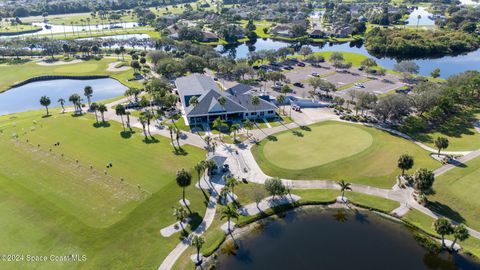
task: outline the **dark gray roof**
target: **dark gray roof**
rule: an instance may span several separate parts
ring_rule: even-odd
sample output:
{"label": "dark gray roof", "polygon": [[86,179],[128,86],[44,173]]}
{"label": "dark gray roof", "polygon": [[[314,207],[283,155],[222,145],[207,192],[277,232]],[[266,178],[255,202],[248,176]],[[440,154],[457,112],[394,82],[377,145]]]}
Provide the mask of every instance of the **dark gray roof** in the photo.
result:
{"label": "dark gray roof", "polygon": [[[185,96],[199,96],[197,106],[190,105],[184,109],[188,117],[227,112],[229,113],[244,112],[259,111],[274,110],[278,108],[272,103],[265,100],[261,99],[259,105],[255,106],[251,104],[252,95],[250,91],[253,87],[243,84],[239,84],[228,89],[225,92],[221,91],[213,79],[207,76],[199,74],[194,74],[189,76],[178,78],[175,82],[183,104]],[[223,106],[219,104],[218,100],[220,97],[224,97],[226,101]]]}
{"label": "dark gray roof", "polygon": [[245,84],[238,84],[226,90],[230,95],[236,95],[243,94],[247,92],[248,92],[254,88],[249,85]]}
{"label": "dark gray roof", "polygon": [[[198,104],[195,106],[190,105],[186,110],[186,114],[189,116],[201,115],[205,115],[213,113],[220,113],[227,112],[231,113],[238,112],[245,112],[248,110],[230,98],[232,97],[226,93],[215,90],[212,89],[198,99]],[[225,103],[223,107],[218,101],[221,96],[225,97]]]}
{"label": "dark gray roof", "polygon": [[259,111],[276,110],[277,108],[274,104],[265,100],[261,98],[258,100],[260,100],[259,105],[255,106],[251,103],[252,95],[248,93],[244,93],[246,94],[236,95],[231,97],[232,99],[233,100],[242,106],[248,111],[250,112],[255,111]]}
{"label": "dark gray roof", "polygon": [[177,88],[179,94],[182,98],[186,96],[199,96],[203,94],[212,89],[220,91],[220,89],[212,78],[201,74],[194,74],[187,76],[178,78],[174,81]]}

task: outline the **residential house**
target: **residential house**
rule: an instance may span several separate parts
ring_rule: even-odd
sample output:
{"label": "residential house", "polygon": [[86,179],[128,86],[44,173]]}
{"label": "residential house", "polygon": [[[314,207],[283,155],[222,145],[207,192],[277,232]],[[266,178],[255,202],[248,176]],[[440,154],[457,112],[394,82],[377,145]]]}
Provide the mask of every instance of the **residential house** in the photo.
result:
{"label": "residential house", "polygon": [[323,30],[318,29],[314,29],[310,31],[309,30],[309,34],[308,32],[310,38],[321,38],[325,37],[325,32],[321,31]]}
{"label": "residential house", "polygon": [[214,33],[209,31],[202,31],[203,36],[202,41],[205,42],[217,42],[219,40],[218,36]]}

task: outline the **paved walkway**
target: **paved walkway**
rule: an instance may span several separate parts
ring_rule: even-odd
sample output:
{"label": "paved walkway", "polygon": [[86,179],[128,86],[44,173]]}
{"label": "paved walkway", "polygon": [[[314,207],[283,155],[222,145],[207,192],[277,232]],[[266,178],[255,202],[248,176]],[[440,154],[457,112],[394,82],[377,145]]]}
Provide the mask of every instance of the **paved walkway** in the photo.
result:
{"label": "paved walkway", "polygon": [[[187,238],[179,243],[167,256],[157,270],[168,270],[172,268],[177,260],[190,245],[192,238],[196,235],[200,235],[206,232],[211,225],[215,217],[218,197],[221,185],[215,185],[211,183],[221,182],[221,176],[217,176],[210,181],[205,174],[200,181],[200,183],[197,183],[198,187],[209,189],[211,193],[205,214],[202,223],[198,226],[196,230],[190,234]],[[216,158],[212,157],[217,163]]]}
{"label": "paved walkway", "polygon": [[[243,144],[238,145],[222,144],[217,149],[216,155],[224,157],[222,162],[229,164],[233,174],[241,178],[245,178],[252,182],[262,184],[270,177],[263,172],[256,162],[250,150],[251,145]],[[417,203],[412,196],[413,192],[412,188],[402,189],[395,188],[389,189],[385,189],[357,184],[352,184],[352,189],[357,192],[389,199],[399,202],[401,206],[393,211],[401,216],[405,214],[412,208],[437,219],[440,215]],[[211,196],[208,207],[201,225],[186,239],[177,245],[177,246],[164,260],[159,269],[171,269],[175,262],[188,247],[192,236],[196,234],[201,234],[206,231],[213,221],[215,214],[216,205],[218,196]],[[340,189],[335,181],[330,179],[316,180],[296,180],[282,179],[283,183],[293,189]],[[293,122],[288,124],[266,129],[253,130],[251,133],[257,140],[261,140],[270,135],[283,131],[300,127],[297,123]],[[200,136],[189,132],[183,132],[184,134],[181,140],[181,144],[190,144],[201,148],[205,148],[206,144]],[[444,154],[464,155],[456,160],[463,163],[480,156],[480,150],[475,151],[443,151]],[[414,140],[407,135],[387,128],[375,125],[374,127],[385,130],[412,141],[424,149],[431,152],[435,152],[437,150]],[[169,138],[169,131],[165,128],[157,127],[152,124],[150,128],[152,134],[157,134]],[[443,166],[435,171],[436,176],[440,175],[456,167],[455,165],[448,164]],[[121,121],[120,117],[116,115],[112,109],[105,114],[105,118],[109,120]],[[142,128],[137,118],[130,116],[132,127]],[[469,228],[468,229],[472,237],[480,239],[480,232]],[[107,105],[110,107],[124,101],[125,100],[119,100]]]}

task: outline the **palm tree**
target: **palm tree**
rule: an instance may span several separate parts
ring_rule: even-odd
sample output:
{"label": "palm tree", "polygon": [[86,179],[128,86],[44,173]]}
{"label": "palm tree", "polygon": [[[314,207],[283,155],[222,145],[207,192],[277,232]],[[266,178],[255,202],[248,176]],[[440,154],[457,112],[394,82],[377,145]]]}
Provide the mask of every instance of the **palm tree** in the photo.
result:
{"label": "palm tree", "polygon": [[[260,98],[257,96],[252,96],[251,101],[252,104],[255,108],[255,112],[257,107],[260,103]],[[260,113],[256,112],[256,116],[258,119],[259,114]]]}
{"label": "palm tree", "polygon": [[141,122],[143,132],[144,134],[145,140],[146,140],[148,136],[146,130],[147,118],[145,115],[141,114],[139,118],[140,124]]}
{"label": "palm tree", "polygon": [[282,107],[283,114],[285,115],[285,97],[284,95],[281,95],[277,96],[276,100]]}
{"label": "palm tree", "polygon": [[214,172],[218,167],[215,161],[211,159],[205,162],[205,168],[206,166],[208,176],[214,175],[213,174]]}
{"label": "palm tree", "polygon": [[75,114],[78,112],[82,113],[81,104],[81,97],[77,94],[73,94],[69,97],[69,101],[74,104]]}
{"label": "palm tree", "polygon": [[185,196],[185,188],[191,184],[191,177],[192,179],[190,172],[184,169],[180,169],[182,170],[177,171],[176,176],[176,180],[177,184],[181,187],[183,191],[182,196],[184,204],[187,205],[186,203]]}
{"label": "palm tree", "polygon": [[213,128],[217,129],[219,132],[220,130],[219,134],[219,138],[221,138],[221,132],[223,128],[224,127],[226,126],[226,122],[219,117],[218,117],[214,120],[213,124]]}
{"label": "palm tree", "polygon": [[351,185],[350,183],[346,182],[343,180],[340,181],[336,183],[340,186],[340,189],[342,193],[342,201],[344,201],[344,195],[345,191],[350,191],[352,190]]}
{"label": "palm tree", "polygon": [[90,86],[85,86],[84,91],[84,95],[86,96],[89,107],[91,106],[91,98],[93,94],[93,88]]}
{"label": "palm tree", "polygon": [[234,188],[239,184],[236,178],[231,175],[227,176],[229,177],[225,176],[224,178],[224,182],[225,180],[226,185],[230,190],[233,194],[234,192]]}
{"label": "palm tree", "polygon": [[[222,211],[220,219],[222,220],[226,218],[228,223],[228,233],[230,233],[230,235],[232,231],[231,228],[231,219],[236,219],[237,221],[239,216],[238,212],[230,205],[227,205]],[[233,239],[233,235],[232,234],[232,239]]]}
{"label": "palm tree", "polygon": [[46,96],[42,96],[40,99],[40,104],[45,107],[46,111],[46,116],[49,116],[48,106],[52,103],[51,102],[50,98]]}
{"label": "palm tree", "polygon": [[417,30],[419,26],[419,22],[421,18],[422,18],[420,14],[417,16]]}
{"label": "palm tree", "polygon": [[407,154],[402,154],[399,158],[397,163],[398,167],[398,168],[402,170],[402,175],[405,175],[405,171],[410,169],[414,166],[414,162],[413,157]]}
{"label": "palm tree", "polygon": [[197,104],[198,106],[198,97],[196,96],[194,96],[190,98],[189,101],[189,105],[192,105],[194,108]]}
{"label": "palm tree", "polygon": [[191,245],[197,249],[197,264],[200,264],[200,250],[205,242],[204,238],[203,237],[199,235],[194,235],[191,241]]}
{"label": "palm tree", "polygon": [[469,232],[467,228],[462,224],[458,224],[460,225],[455,226],[453,230],[454,239],[451,245],[451,250],[453,250],[455,249],[455,245],[458,240],[461,241],[463,241],[469,238]]}
{"label": "palm tree", "polygon": [[173,215],[174,215],[177,221],[177,223],[178,221],[183,232],[185,232],[185,228],[184,228],[183,224],[188,216],[188,214],[187,210],[183,207],[177,207],[179,208],[174,207]]}
{"label": "palm tree", "polygon": [[[225,107],[224,107],[226,103],[226,98],[222,96],[217,99],[217,100],[220,105],[221,105],[224,110],[225,110]],[[225,116],[226,120],[227,118],[227,113]]]}
{"label": "palm tree", "polygon": [[127,119],[126,123],[128,128],[130,128],[131,131],[130,122],[130,114],[132,114],[128,111],[126,111],[125,114],[127,118]]}
{"label": "palm tree", "polygon": [[434,143],[438,150],[438,156],[440,156],[440,153],[442,149],[444,149],[448,148],[449,144],[449,140],[447,138],[443,137],[438,137],[434,142]]}
{"label": "palm tree", "polygon": [[150,127],[151,121],[153,118],[153,114],[149,111],[143,111],[141,114],[141,116],[144,116],[144,120],[146,120],[146,125],[148,132],[148,133],[151,137]]}
{"label": "palm tree", "polygon": [[181,137],[182,133],[180,129],[178,128],[177,127],[175,131],[177,146],[181,149],[182,149],[180,144],[179,141]]}
{"label": "palm tree", "polygon": [[201,179],[204,172],[206,168],[206,165],[204,160],[203,160],[199,162],[194,166],[194,168],[197,174],[198,179],[199,183]]}
{"label": "palm tree", "polygon": [[62,108],[62,113],[66,112],[65,111],[64,105],[65,103],[65,99],[61,98],[60,99],[59,97],[58,102],[61,106]]}
{"label": "palm tree", "polygon": [[444,241],[445,235],[447,235],[453,233],[453,229],[451,223],[448,219],[441,217],[434,221],[434,228],[436,232],[440,235],[441,235],[442,242],[442,246],[446,247],[445,246],[445,242]]}
{"label": "palm tree", "polygon": [[93,102],[90,107],[90,108],[94,113],[96,120],[97,125],[98,123],[98,118],[97,111],[99,107],[99,105],[97,103]]}
{"label": "palm tree", "polygon": [[108,112],[108,109],[106,105],[104,104],[98,104],[98,110],[101,114],[102,122],[105,122],[104,114],[107,110]]}
{"label": "palm tree", "polygon": [[244,127],[247,131],[247,137],[249,137],[249,130],[253,129],[253,123],[248,119],[247,118],[243,124]]}
{"label": "palm tree", "polygon": [[124,46],[120,46],[120,48],[119,49],[122,56],[122,61],[126,60],[124,59],[124,55],[125,51],[126,51]]}
{"label": "palm tree", "polygon": [[125,126],[124,124],[123,115],[125,115],[126,111],[124,106],[122,104],[118,104],[115,108],[115,113],[121,117],[122,126],[124,131],[125,131]]}
{"label": "palm tree", "polygon": [[233,124],[231,127],[232,132],[233,130],[234,136],[234,142],[238,141],[236,140],[236,136],[237,132],[241,129],[240,125],[237,123]]}
{"label": "palm tree", "polygon": [[168,128],[170,135],[171,143],[175,150],[177,150],[177,149],[174,143],[173,134],[175,132],[176,128],[174,125],[169,125]]}

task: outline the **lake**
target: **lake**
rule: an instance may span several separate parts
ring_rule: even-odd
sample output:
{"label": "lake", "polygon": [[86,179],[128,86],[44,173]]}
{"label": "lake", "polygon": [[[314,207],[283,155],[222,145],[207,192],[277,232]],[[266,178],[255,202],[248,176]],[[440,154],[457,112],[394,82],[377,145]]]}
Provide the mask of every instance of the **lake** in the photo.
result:
{"label": "lake", "polygon": [[[431,19],[431,18],[433,14],[429,12],[424,8],[426,7],[418,7],[418,8],[412,11],[407,21],[407,25],[411,25],[416,26],[418,22],[419,27],[420,26],[431,26],[435,25],[435,21]],[[420,16],[420,19],[417,17]]]}
{"label": "lake", "polygon": [[60,106],[58,99],[62,98],[66,100],[66,105],[70,106],[72,104],[67,100],[71,94],[76,93],[82,97],[86,104],[86,98],[83,94],[84,87],[88,85],[92,86],[93,90],[93,94],[92,101],[96,101],[108,99],[123,95],[127,87],[114,79],[108,78],[102,79],[78,80],[67,79],[63,79],[33,82],[9,90],[0,94],[0,115],[39,109],[45,108],[39,104],[40,96],[46,95],[50,98],[52,103],[50,107]]}
{"label": "lake", "polygon": [[270,221],[253,229],[236,240],[239,248],[236,252],[236,256],[228,255],[220,250],[216,269],[223,270],[235,270],[294,269],[298,270],[309,269],[335,269],[339,270],[348,269],[389,270],[446,269],[480,269],[480,265],[459,255],[452,256],[448,254],[434,255],[428,252],[418,244],[414,238],[413,233],[402,224],[390,220],[373,213],[365,211],[322,209],[315,207],[287,213],[282,219]]}
{"label": "lake", "polygon": [[[480,70],[480,49],[473,52],[461,55],[453,56],[445,56],[440,58],[428,59],[418,59],[412,60],[420,66],[419,74],[427,76],[436,68],[441,68],[441,77],[444,78],[469,70]],[[220,45],[216,47],[216,50],[235,59],[243,58],[247,58],[248,52],[258,50],[277,50],[282,47],[290,46],[290,44],[281,41],[277,41],[270,39],[259,39],[252,45],[248,45],[244,43],[237,45]],[[328,51],[351,52],[361,54],[375,59],[378,64],[388,69],[393,69],[395,64],[398,62],[396,59],[387,57],[377,57],[370,54],[363,45],[363,42],[353,42],[338,44],[310,45],[310,46],[314,52]]]}
{"label": "lake", "polygon": [[[42,23],[32,23],[32,25],[37,26],[41,26],[42,30],[34,33],[22,34],[18,35],[6,36],[12,38],[10,37],[30,36],[47,34],[70,33],[74,32],[77,33],[83,32],[85,35],[89,35],[88,31],[97,31],[102,29],[123,28],[133,28],[138,26],[138,22],[124,22],[120,23],[105,24],[91,25],[71,25],[67,24],[63,25],[59,25]],[[49,29],[46,28],[49,27]]]}

